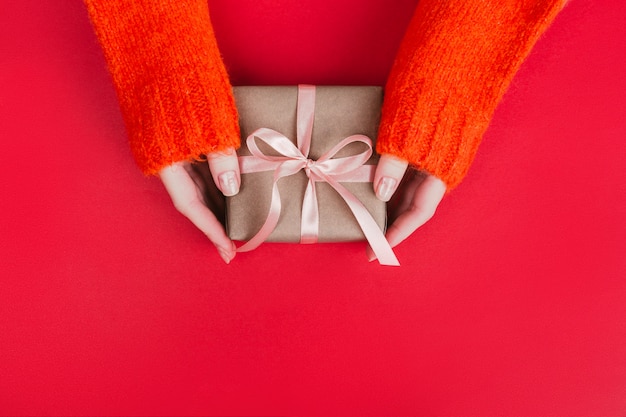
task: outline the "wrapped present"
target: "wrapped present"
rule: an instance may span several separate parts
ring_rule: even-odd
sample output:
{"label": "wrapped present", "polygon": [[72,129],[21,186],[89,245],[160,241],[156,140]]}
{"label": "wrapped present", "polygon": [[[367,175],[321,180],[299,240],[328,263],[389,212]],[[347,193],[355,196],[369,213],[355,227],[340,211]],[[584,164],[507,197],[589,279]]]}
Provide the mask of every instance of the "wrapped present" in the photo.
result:
{"label": "wrapped present", "polygon": [[262,241],[311,243],[367,240],[382,264],[398,265],[397,261],[383,235],[386,223],[386,204],[375,197],[372,185],[377,157],[373,151],[382,106],[382,91],[381,87],[297,86],[273,87],[234,87],[234,93],[240,118],[242,145],[238,152],[241,171],[241,185],[238,195],[226,199],[226,224],[229,237],[234,240],[247,241],[238,251],[254,250]]}

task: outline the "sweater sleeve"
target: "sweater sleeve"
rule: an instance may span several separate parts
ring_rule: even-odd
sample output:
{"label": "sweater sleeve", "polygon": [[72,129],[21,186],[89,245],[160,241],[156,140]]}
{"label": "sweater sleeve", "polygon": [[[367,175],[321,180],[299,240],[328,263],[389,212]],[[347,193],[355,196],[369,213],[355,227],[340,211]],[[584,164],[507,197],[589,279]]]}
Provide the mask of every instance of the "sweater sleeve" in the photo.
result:
{"label": "sweater sleeve", "polygon": [[230,83],[217,46],[210,19],[207,0],[168,1],[154,0],[85,0],[90,19],[102,48],[117,94],[128,134],[132,152],[142,171],[147,174],[154,174],[164,167],[178,161],[198,159],[202,154],[239,146],[238,118]]}
{"label": "sweater sleeve", "polygon": [[450,190],[458,185],[466,174],[497,105],[514,75],[538,39],[554,19],[567,0],[420,0],[401,45],[387,83],[377,147],[378,153],[387,153],[406,159],[413,165],[442,179]]}

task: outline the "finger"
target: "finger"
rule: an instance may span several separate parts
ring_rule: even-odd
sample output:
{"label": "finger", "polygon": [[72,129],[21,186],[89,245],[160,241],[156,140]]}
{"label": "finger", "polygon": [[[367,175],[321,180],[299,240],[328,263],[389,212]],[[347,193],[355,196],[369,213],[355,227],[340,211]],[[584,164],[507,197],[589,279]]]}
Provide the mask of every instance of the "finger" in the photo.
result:
{"label": "finger", "polygon": [[215,152],[207,155],[208,164],[214,181],[216,185],[225,196],[231,196],[235,195],[239,192],[240,182],[240,172],[238,160],[236,152],[233,148],[229,148],[222,152]]}
{"label": "finger", "polygon": [[389,201],[400,183],[408,166],[408,162],[407,161],[388,154],[383,154],[381,156],[376,169],[374,180],[374,190],[378,198],[383,201]]}
{"label": "finger", "polygon": [[406,211],[400,214],[388,229],[386,235],[389,244],[393,247],[399,244],[425,223],[432,218],[446,191],[446,185],[439,179],[429,174],[423,181],[416,190],[411,203]]}
{"label": "finger", "polygon": [[227,236],[222,225],[216,217],[207,207],[203,202],[200,192],[186,170],[183,163],[178,163],[161,170],[159,174],[161,179],[177,210],[186,217],[199,229],[203,232],[216,247],[223,260],[228,263],[233,259],[236,253],[236,248],[234,244]]}
{"label": "finger", "polygon": [[216,186],[212,178],[209,167],[207,163],[191,163],[185,165],[185,168],[196,185],[202,196],[206,206],[212,211],[222,224],[224,223],[225,201],[223,194]]}
{"label": "finger", "polygon": [[402,183],[400,185],[401,188],[396,191],[395,197],[388,205],[388,218],[390,223],[393,223],[396,217],[408,210],[412,203],[414,195],[428,174],[411,168],[409,168]]}

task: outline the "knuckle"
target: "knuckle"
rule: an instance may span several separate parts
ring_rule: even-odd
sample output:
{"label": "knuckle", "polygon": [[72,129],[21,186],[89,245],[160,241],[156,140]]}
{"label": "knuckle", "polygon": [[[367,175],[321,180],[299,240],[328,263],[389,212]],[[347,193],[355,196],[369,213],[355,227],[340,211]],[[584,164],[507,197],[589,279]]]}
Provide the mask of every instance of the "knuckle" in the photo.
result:
{"label": "knuckle", "polygon": [[237,160],[237,156],[235,151],[231,148],[223,151],[215,152],[211,153],[207,155],[207,160],[210,165],[217,165],[227,163],[231,163]]}
{"label": "knuckle", "polygon": [[186,202],[175,199],[174,201],[173,199],[173,204],[176,210],[182,214],[185,214],[187,210],[187,204]]}
{"label": "knuckle", "polygon": [[197,206],[197,200],[193,199],[177,199],[173,201],[174,207],[182,214],[186,216],[190,216],[188,215],[193,212],[195,207]]}
{"label": "knuckle", "polygon": [[415,218],[425,222],[431,219],[435,215],[436,209],[435,207],[427,207],[415,205],[410,206],[410,210],[413,214]]}
{"label": "knuckle", "polygon": [[407,161],[400,159],[394,156],[388,155],[382,155],[379,164],[380,169],[388,170],[393,172],[402,171],[406,170],[408,163]]}

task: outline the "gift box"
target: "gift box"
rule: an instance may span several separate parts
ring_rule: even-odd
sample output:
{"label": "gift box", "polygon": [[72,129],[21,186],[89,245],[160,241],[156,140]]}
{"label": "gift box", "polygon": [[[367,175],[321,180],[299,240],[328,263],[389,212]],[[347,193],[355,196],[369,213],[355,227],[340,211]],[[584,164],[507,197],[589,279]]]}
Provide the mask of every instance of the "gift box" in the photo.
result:
{"label": "gift box", "polygon": [[[335,242],[364,240],[367,236],[363,223],[367,223],[377,229],[374,233],[382,237],[386,224],[386,204],[375,197],[372,184],[373,175],[378,158],[373,151],[380,117],[383,93],[381,87],[303,86],[279,86],[275,87],[234,87],[234,94],[240,118],[242,145],[238,152],[242,174],[239,194],[226,199],[226,226],[229,237],[234,240],[249,241],[263,233],[262,241],[275,242]],[[310,135],[310,144],[300,143],[306,135]],[[354,205],[360,205],[366,209],[366,213],[359,212]],[[311,225],[310,217],[316,218]]]}

